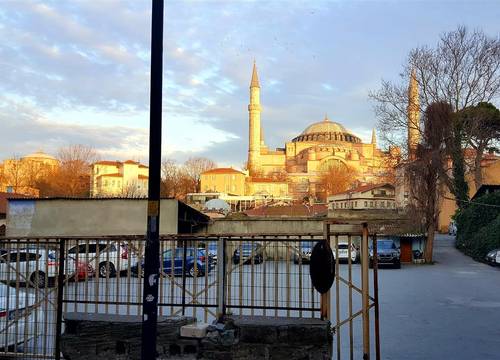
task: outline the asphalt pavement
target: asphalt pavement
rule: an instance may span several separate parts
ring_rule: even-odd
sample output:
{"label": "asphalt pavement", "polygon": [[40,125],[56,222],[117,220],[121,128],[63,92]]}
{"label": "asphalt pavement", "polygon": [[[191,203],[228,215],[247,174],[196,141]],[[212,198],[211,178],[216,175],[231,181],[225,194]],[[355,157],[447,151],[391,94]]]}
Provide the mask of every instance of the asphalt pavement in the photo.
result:
{"label": "asphalt pavement", "polygon": [[500,359],[500,269],[476,262],[455,249],[453,237],[438,234],[435,244],[434,257],[435,265],[404,265],[401,270],[384,269],[379,271],[380,302],[381,320],[380,329],[382,359],[468,359]]}

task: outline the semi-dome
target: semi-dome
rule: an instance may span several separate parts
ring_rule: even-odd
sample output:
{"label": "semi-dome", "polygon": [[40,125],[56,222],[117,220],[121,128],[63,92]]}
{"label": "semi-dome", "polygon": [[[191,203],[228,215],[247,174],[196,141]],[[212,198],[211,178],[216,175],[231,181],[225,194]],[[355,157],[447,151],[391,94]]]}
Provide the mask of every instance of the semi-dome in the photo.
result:
{"label": "semi-dome", "polygon": [[292,140],[293,142],[312,141],[341,141],[355,143],[360,143],[362,139],[360,139],[348,131],[344,126],[339,123],[330,121],[327,116],[323,121],[317,122],[310,125],[298,136]]}

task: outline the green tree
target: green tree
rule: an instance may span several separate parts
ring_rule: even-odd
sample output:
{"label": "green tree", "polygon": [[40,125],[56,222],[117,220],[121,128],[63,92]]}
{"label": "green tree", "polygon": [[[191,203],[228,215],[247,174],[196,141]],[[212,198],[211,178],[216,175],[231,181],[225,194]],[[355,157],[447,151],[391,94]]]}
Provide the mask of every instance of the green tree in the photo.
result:
{"label": "green tree", "polygon": [[500,139],[500,112],[493,104],[486,102],[481,102],[479,104],[467,107],[459,112],[459,125],[463,130],[464,142],[466,146],[471,147],[475,150],[473,158],[469,165],[474,174],[474,178],[476,189],[480,188],[482,181],[481,162],[486,151],[489,147],[497,145]]}

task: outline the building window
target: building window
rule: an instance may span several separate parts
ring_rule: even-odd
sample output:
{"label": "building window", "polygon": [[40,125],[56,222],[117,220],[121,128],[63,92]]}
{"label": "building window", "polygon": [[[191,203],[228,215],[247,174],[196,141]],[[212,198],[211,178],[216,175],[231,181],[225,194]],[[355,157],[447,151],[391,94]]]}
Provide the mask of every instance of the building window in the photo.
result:
{"label": "building window", "polygon": [[409,197],[409,193],[407,192],[408,191],[404,192],[404,197],[405,199]]}
{"label": "building window", "polygon": [[104,180],[104,186],[107,186],[108,185],[108,181],[106,180]]}
{"label": "building window", "polygon": [[364,201],[364,206],[365,208],[368,207],[368,202],[366,201]]}
{"label": "building window", "polygon": [[373,206],[373,201],[370,201],[370,208],[374,207]]}
{"label": "building window", "polygon": [[385,202],[383,201],[381,201],[381,207],[384,208],[385,206]]}
{"label": "building window", "polygon": [[357,208],[357,201],[354,202],[354,207]]}

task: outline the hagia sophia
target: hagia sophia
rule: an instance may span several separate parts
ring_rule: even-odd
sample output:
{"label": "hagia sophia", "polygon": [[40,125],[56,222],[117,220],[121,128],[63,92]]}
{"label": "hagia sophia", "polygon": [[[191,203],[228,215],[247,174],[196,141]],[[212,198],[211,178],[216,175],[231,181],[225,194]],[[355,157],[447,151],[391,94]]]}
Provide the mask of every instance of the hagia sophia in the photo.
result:
{"label": "hagia sophia", "polygon": [[[332,167],[353,169],[356,175],[353,181],[357,184],[381,182],[391,169],[391,160],[400,156],[400,148],[392,147],[386,152],[377,147],[375,130],[372,131],[371,143],[363,143],[360,138],[345,128],[342,124],[330,120],[327,116],[322,120],[308,125],[304,131],[286,143],[282,148],[270,149],[266,144],[263,136],[261,115],[260,86],[257,68],[254,62],[250,85],[249,120],[249,139],[247,171],[240,172],[230,168],[211,170],[202,175],[201,192],[210,191],[231,193],[236,188],[226,182],[235,178],[236,173],[245,178],[245,187],[237,187],[243,190],[233,195],[251,195],[266,194],[277,197],[290,196],[295,199],[302,199],[307,196],[324,199],[324,191],[321,181],[322,176]],[[418,143],[418,131],[413,131],[410,135],[413,143]],[[414,115],[418,125],[418,108]],[[413,93],[418,94],[415,81]]]}

